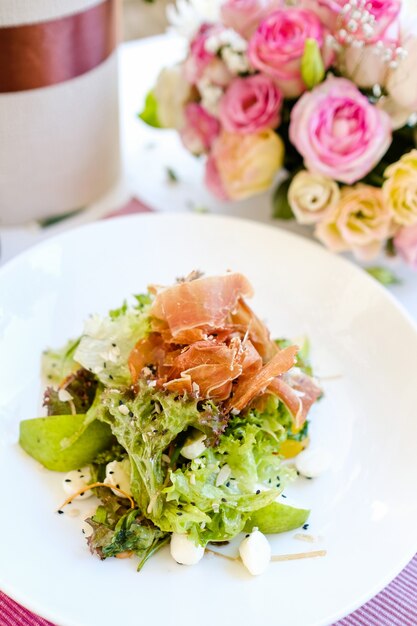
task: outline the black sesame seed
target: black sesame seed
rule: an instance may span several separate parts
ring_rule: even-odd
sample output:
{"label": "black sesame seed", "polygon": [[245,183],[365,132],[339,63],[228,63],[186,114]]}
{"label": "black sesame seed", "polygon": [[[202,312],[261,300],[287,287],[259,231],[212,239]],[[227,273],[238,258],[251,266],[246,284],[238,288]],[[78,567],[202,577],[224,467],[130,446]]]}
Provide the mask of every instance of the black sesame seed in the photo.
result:
{"label": "black sesame seed", "polygon": [[287,496],[283,494],[282,495],[283,498],[287,498]]}
{"label": "black sesame seed", "polygon": [[119,400],[119,406],[123,405],[123,401],[121,400]]}
{"label": "black sesame seed", "polygon": [[110,475],[114,474],[114,471],[110,471],[109,473]]}
{"label": "black sesame seed", "polygon": [[226,498],[222,497],[224,498],[221,498],[222,503],[223,502],[227,502]]}
{"label": "black sesame seed", "polygon": [[309,524],[307,523],[305,524],[304,524],[302,528],[305,530],[307,530],[309,528]]}
{"label": "black sesame seed", "polygon": [[110,373],[109,375],[109,379],[113,380],[113,377]]}
{"label": "black sesame seed", "polygon": [[77,472],[81,473],[82,470],[81,469],[77,469]]}
{"label": "black sesame seed", "polygon": [[83,529],[82,528],[82,533],[85,534],[85,530]]}
{"label": "black sesame seed", "polygon": [[189,503],[193,506],[195,506],[195,502],[191,502]]}
{"label": "black sesame seed", "polygon": [[280,486],[280,485],[278,482],[276,486],[278,489]]}
{"label": "black sesame seed", "polygon": [[112,345],[111,343],[112,347],[116,347],[116,343],[112,343]]}
{"label": "black sesame seed", "polygon": [[179,504],[177,505],[179,509],[182,509],[183,507],[183,505],[181,504]]}
{"label": "black sesame seed", "polygon": [[250,534],[246,534],[245,536],[246,538],[250,537]]}
{"label": "black sesame seed", "polygon": [[133,418],[134,417],[134,413],[131,411],[129,411],[129,417]]}
{"label": "black sesame seed", "polygon": [[64,511],[60,510],[58,510],[57,513],[60,514],[64,514]]}
{"label": "black sesame seed", "polygon": [[120,485],[118,484],[116,484],[116,488],[119,489],[120,489]]}
{"label": "black sesame seed", "polygon": [[256,495],[260,494],[260,490],[259,489],[256,491]]}
{"label": "black sesame seed", "polygon": [[85,493],[83,492],[79,494],[80,496],[81,497],[85,495]]}
{"label": "black sesame seed", "polygon": [[66,484],[67,483],[71,482],[71,479],[65,479]]}
{"label": "black sesame seed", "polygon": [[81,473],[80,478],[84,478],[84,474],[83,476]]}
{"label": "black sesame seed", "polygon": [[103,365],[104,368],[108,367],[107,366],[106,362],[104,362]]}
{"label": "black sesame seed", "polygon": [[176,512],[177,516],[181,516],[183,513],[181,511],[177,511],[177,514]]}
{"label": "black sesame seed", "polygon": [[229,489],[230,485],[230,481],[227,481],[226,483],[226,487],[228,487]]}

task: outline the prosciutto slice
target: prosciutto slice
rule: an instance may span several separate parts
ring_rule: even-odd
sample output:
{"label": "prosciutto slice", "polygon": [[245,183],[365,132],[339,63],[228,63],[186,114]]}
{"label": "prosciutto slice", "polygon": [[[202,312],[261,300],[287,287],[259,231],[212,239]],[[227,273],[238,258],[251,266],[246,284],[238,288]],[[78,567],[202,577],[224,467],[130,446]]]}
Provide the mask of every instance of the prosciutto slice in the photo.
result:
{"label": "prosciutto slice", "polygon": [[132,383],[136,384],[141,375],[142,370],[147,366],[153,365],[158,367],[162,366],[166,357],[166,348],[162,337],[156,333],[150,333],[147,337],[138,341],[130,353],[128,361],[128,365],[131,373]]}
{"label": "prosciutto slice", "polygon": [[296,354],[298,350],[298,346],[290,346],[277,352],[273,358],[265,365],[260,370],[254,377],[245,377],[237,382],[233,395],[227,404],[227,409],[239,411],[243,410],[254,398],[264,392],[275,378],[286,372],[294,366]]}
{"label": "prosciutto slice", "polygon": [[161,291],[157,294],[150,311],[151,315],[158,320],[163,320],[167,325],[174,339],[178,339],[180,335],[184,341],[184,333],[197,328],[208,331],[215,328],[223,326],[228,316],[235,308],[240,298],[252,296],[253,291],[249,281],[240,273],[231,273],[223,276],[213,277],[205,277],[190,281],[182,282]]}
{"label": "prosciutto slice", "polygon": [[237,306],[236,311],[232,312],[231,319],[233,324],[245,330],[248,334],[252,343],[265,361],[271,359],[278,350],[278,346],[270,339],[270,335],[268,330],[264,323],[258,318],[247,303],[242,299],[240,299]]}
{"label": "prosciutto slice", "polygon": [[164,384],[165,389],[173,391],[188,391],[190,384],[196,395],[205,398],[220,400],[224,400],[230,396],[232,381],[241,375],[243,370],[244,353],[240,341],[237,337],[229,346],[213,341],[202,341],[194,343],[174,359],[170,376],[171,380]]}
{"label": "prosciutto slice", "polygon": [[301,429],[307,417],[309,411],[311,407],[321,395],[322,391],[321,389],[312,378],[295,367],[294,370],[289,372],[285,377],[281,377],[274,378],[268,387],[268,391],[274,393],[286,405],[294,420],[294,427],[297,431]]}

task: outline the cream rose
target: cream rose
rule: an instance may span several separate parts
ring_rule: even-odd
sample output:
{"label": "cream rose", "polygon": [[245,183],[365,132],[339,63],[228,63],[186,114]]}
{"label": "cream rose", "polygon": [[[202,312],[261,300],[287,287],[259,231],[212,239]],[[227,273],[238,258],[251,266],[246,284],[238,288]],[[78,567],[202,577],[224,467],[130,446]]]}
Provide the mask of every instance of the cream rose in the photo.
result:
{"label": "cream rose", "polygon": [[183,65],[176,65],[176,66],[165,68],[159,74],[154,91],[155,98],[158,106],[157,113],[159,121],[162,127],[171,128],[178,130],[182,128],[185,122],[184,113],[185,104],[192,99],[192,87],[185,79],[183,72]]}
{"label": "cream rose", "polygon": [[395,222],[403,226],[410,226],[417,223],[417,150],[412,150],[402,156],[399,161],[389,166],[385,171],[386,180],[383,186],[383,193],[386,204],[390,207]]}
{"label": "cream rose", "polygon": [[322,221],[317,225],[315,233],[318,239],[334,252],[339,252],[350,250],[361,260],[368,260],[374,257],[380,252],[383,243],[392,233],[392,214],[384,199],[381,189],[366,185],[359,184],[354,187],[346,187],[342,189],[339,202],[333,211]]}
{"label": "cream rose", "polygon": [[267,129],[253,134],[241,135],[223,131],[215,141],[206,168],[206,183],[211,191],[220,198],[236,200],[246,198],[264,191],[270,187],[277,172],[282,167],[284,154],[284,145],[280,137],[273,130]]}
{"label": "cream rose", "polygon": [[339,187],[335,181],[319,174],[314,174],[307,171],[301,171],[295,176],[291,182],[288,193],[288,200],[292,210],[298,222],[302,224],[311,224],[316,223],[323,219],[334,209],[338,202],[340,197]]}

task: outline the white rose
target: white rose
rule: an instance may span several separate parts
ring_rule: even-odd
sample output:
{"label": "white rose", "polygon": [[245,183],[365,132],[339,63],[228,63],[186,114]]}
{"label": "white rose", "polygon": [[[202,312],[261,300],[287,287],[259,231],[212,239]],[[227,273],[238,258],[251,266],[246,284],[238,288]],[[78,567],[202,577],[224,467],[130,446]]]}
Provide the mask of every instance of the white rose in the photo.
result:
{"label": "white rose", "polygon": [[288,200],[292,210],[298,222],[302,224],[311,224],[316,223],[323,219],[338,203],[340,196],[339,187],[335,181],[319,174],[314,174],[307,171],[300,171],[293,179],[290,185],[288,193]]}
{"label": "white rose", "polygon": [[417,18],[409,24],[408,33],[405,33],[402,40],[402,47],[404,51],[404,58],[400,59],[398,63],[398,67],[390,70],[386,84],[388,92],[393,100],[404,109],[411,111],[417,111],[417,82],[416,78],[417,56]]}
{"label": "white rose", "polygon": [[157,112],[159,121],[162,127],[171,128],[178,130],[182,128],[184,124],[184,107],[192,98],[192,87],[185,79],[182,65],[176,65],[176,66],[165,68],[161,71],[158,77],[154,92],[158,107]]}
{"label": "white rose", "polygon": [[384,86],[386,81],[387,76],[388,64],[384,60],[381,51],[374,45],[359,47],[348,46],[343,53],[344,68],[343,74],[353,81],[356,85],[362,88],[369,88],[377,84]]}

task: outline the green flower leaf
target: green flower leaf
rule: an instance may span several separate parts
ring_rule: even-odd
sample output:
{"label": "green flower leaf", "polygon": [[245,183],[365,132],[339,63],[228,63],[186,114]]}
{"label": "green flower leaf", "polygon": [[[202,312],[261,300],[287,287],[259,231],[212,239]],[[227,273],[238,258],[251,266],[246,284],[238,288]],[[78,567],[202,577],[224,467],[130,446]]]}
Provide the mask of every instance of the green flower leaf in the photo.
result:
{"label": "green flower leaf", "polygon": [[157,128],[161,128],[158,116],[158,105],[157,100],[153,91],[152,90],[148,92],[145,101],[145,105],[143,111],[137,115],[143,121],[150,126]]}
{"label": "green flower leaf", "polygon": [[395,284],[400,284],[401,281],[390,269],[379,266],[372,267],[366,268],[366,272],[383,285],[387,286]]}
{"label": "green flower leaf", "polygon": [[315,39],[310,38],[305,41],[304,51],[301,63],[301,72],[303,81],[309,90],[313,89],[318,84],[323,81],[325,74],[325,69],[319,46]]}
{"label": "green flower leaf", "polygon": [[293,178],[289,177],[280,184],[276,189],[274,193],[272,202],[273,204],[273,217],[277,219],[288,220],[295,218],[288,200],[288,193],[289,187]]}

